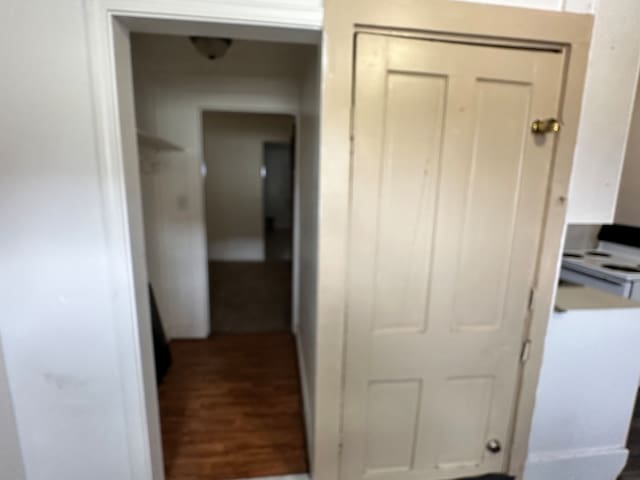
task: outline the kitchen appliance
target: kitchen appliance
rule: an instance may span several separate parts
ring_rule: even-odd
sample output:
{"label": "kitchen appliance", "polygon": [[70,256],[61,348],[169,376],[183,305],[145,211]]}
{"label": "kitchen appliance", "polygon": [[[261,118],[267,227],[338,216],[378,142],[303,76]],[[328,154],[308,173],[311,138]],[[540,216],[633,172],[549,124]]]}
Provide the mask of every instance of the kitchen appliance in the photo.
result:
{"label": "kitchen appliance", "polygon": [[618,225],[602,226],[598,236],[599,243],[596,249],[568,250],[564,252],[562,261],[561,280],[572,283],[589,286],[640,302],[640,228]]}

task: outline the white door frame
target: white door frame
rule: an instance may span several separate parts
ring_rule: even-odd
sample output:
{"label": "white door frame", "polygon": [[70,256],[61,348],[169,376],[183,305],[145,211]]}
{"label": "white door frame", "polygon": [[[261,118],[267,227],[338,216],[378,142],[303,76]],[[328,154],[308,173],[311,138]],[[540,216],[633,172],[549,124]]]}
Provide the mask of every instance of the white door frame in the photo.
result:
{"label": "white door frame", "polygon": [[324,25],[329,34],[324,36],[321,118],[319,257],[318,261],[317,362],[315,403],[316,439],[313,459],[317,467],[313,480],[334,480],[339,478],[341,420],[344,365],[345,316],[349,214],[351,130],[354,38],[357,31],[366,30],[455,41],[535,48],[546,45],[563,51],[566,59],[560,120],[565,124],[557,139],[546,205],[546,218],[539,256],[536,291],[533,299],[526,339],[530,340],[527,360],[522,370],[509,468],[510,475],[521,477],[527,456],[528,440],[543,350],[544,338],[555,292],[566,213],[569,183],[576,140],[593,20],[593,16],[442,0],[325,0]]}
{"label": "white door frame", "polygon": [[[291,309],[292,314],[290,325],[292,333],[297,335],[297,331],[299,319],[298,314],[299,294],[300,260],[299,256],[300,246],[300,177],[298,166],[301,160],[300,155],[300,140],[299,135],[300,113],[298,109],[276,108],[262,108],[246,106],[238,108],[228,107],[222,108],[201,103],[198,107],[199,123],[199,143],[201,147],[201,163],[206,164],[204,145],[203,116],[205,112],[268,115],[287,115],[292,117],[295,130],[294,145],[294,186],[293,194],[292,264],[291,293]],[[202,180],[203,206],[203,223],[207,226],[206,209],[206,186],[204,176]]]}
{"label": "white door frame", "polygon": [[238,3],[232,0],[84,0],[91,69],[104,223],[112,288],[113,323],[116,334],[123,403],[125,408],[131,480],[163,480],[164,476],[148,300],[141,202],[129,38],[129,31],[191,35],[229,36],[260,40],[318,43],[322,20],[322,3],[310,7],[304,4],[255,1]]}

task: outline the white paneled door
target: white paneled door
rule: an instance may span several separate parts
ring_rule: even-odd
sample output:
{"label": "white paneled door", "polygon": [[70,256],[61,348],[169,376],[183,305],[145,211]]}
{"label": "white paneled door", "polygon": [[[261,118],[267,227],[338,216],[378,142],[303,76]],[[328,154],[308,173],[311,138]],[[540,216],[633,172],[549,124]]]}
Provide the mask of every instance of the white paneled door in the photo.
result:
{"label": "white paneled door", "polygon": [[368,478],[396,480],[448,479],[506,470],[530,296],[535,279],[554,144],[554,134],[538,135],[531,132],[531,121],[558,116],[564,55],[554,52],[446,42],[360,33],[356,40],[352,174],[342,475],[345,480]]}

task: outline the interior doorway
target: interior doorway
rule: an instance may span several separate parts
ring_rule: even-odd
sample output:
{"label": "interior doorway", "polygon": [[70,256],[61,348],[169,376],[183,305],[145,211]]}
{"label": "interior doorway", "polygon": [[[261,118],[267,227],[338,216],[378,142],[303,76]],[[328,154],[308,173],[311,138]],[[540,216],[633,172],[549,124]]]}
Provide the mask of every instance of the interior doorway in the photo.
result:
{"label": "interior doorway", "polygon": [[[301,112],[317,106],[317,46],[227,38],[134,34],[131,40],[132,57],[148,279],[154,300],[155,358],[159,374],[158,403],[166,479],[225,480],[308,473],[308,407],[305,403],[308,370],[304,359],[312,355],[312,346],[304,337],[308,326],[309,266],[301,270],[301,258],[314,256],[315,242],[300,243],[300,238],[311,238],[317,201],[317,122],[311,114],[303,121]],[[206,48],[215,43],[215,56]]]}
{"label": "interior doorway", "polygon": [[265,260],[270,261],[290,261],[292,253],[293,194],[293,152],[294,140],[293,135],[290,142],[282,143],[268,142],[264,143],[263,166],[262,174],[263,180],[263,202],[265,253]]}
{"label": "interior doorway", "polygon": [[295,116],[276,114],[204,111],[202,117],[204,159],[206,164],[205,195],[209,273],[211,330],[214,334],[224,333],[233,334],[271,332],[292,332],[292,257],[293,235],[293,153]]}

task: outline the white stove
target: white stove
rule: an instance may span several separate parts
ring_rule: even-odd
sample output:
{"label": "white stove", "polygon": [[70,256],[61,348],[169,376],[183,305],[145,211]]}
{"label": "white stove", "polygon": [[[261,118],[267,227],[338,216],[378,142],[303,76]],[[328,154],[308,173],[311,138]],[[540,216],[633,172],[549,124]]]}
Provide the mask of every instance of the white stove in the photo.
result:
{"label": "white stove", "polygon": [[560,277],[563,281],[585,285],[635,300],[640,301],[640,248],[632,247],[605,241],[601,241],[596,249],[580,250],[568,250],[564,252]]}

